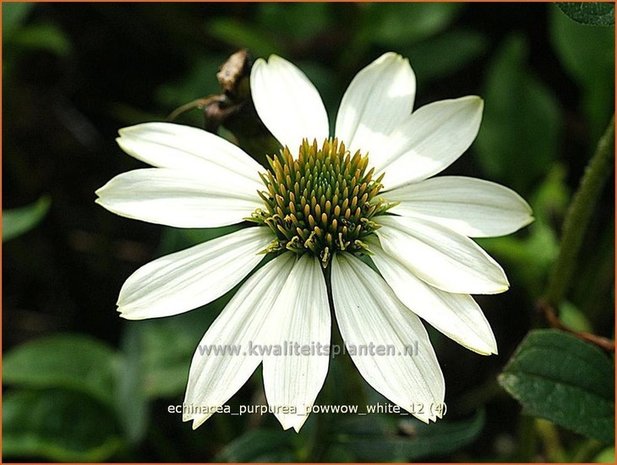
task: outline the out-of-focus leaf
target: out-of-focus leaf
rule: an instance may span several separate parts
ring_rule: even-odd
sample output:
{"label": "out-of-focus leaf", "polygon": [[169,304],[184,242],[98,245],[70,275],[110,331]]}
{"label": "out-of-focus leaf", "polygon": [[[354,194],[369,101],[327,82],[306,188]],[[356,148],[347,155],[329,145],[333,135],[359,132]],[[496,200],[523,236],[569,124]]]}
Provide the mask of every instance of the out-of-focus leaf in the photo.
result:
{"label": "out-of-focus leaf", "polygon": [[249,431],[226,445],[217,456],[215,461],[228,462],[291,462],[296,459],[293,448],[293,437],[289,434],[295,434],[289,431],[277,430],[257,429]]}
{"label": "out-of-focus leaf", "polygon": [[577,22],[583,24],[599,26],[609,26],[614,24],[614,17],[615,15],[613,2],[564,2],[556,4],[568,17]]}
{"label": "out-of-focus leaf", "polygon": [[594,458],[593,462],[600,463],[615,463],[615,449],[614,447],[610,447],[605,449],[599,454]]}
{"label": "out-of-focus leaf", "polygon": [[125,438],[132,444],[138,443],[144,436],[146,432],[148,413],[148,405],[145,393],[145,374],[142,360],[144,348],[142,331],[136,322],[130,322],[126,325],[121,345],[121,352],[117,370],[116,397],[116,408],[117,416],[123,427]]}
{"label": "out-of-focus leaf", "polygon": [[446,28],[455,19],[461,8],[462,4],[450,3],[370,3],[362,5],[368,30],[370,30],[370,40],[375,43],[384,46],[400,48],[430,37]]}
{"label": "out-of-focus leaf", "polygon": [[273,32],[264,31],[250,23],[246,23],[230,17],[217,17],[208,22],[206,26],[206,32],[212,37],[232,46],[239,48],[248,48],[255,56],[262,57],[266,57],[272,54],[284,55],[283,47],[277,39],[277,35]]}
{"label": "out-of-focus leaf", "polygon": [[533,223],[525,229],[527,234],[519,234],[487,239],[477,239],[478,243],[491,254],[504,261],[515,276],[515,280],[521,282],[531,295],[537,295],[543,291],[548,273],[556,260],[559,250],[559,239],[554,227],[561,223],[564,214],[570,197],[565,178],[565,169],[560,165],[554,164],[534,193],[530,198],[530,202],[535,219]]}
{"label": "out-of-focus leaf", "polygon": [[7,40],[15,30],[21,26],[35,5],[34,3],[24,2],[12,2],[8,3],[3,3],[2,8],[2,22],[3,36],[4,40]]}
{"label": "out-of-focus leaf", "polygon": [[529,333],[517,349],[498,379],[501,385],[522,404],[526,414],[545,418],[557,424],[589,437],[610,443],[614,437],[614,367],[609,358],[597,348],[566,333],[555,330],[536,330]]}
{"label": "out-of-focus leaf", "polygon": [[559,318],[566,327],[575,331],[583,331],[592,332],[592,328],[590,323],[586,316],[572,303],[566,301],[559,305]]}
{"label": "out-of-focus leaf", "polygon": [[[144,342],[144,365],[145,372],[144,389],[147,396],[153,398],[179,395],[185,388],[188,377],[188,372],[193,353],[206,328],[200,328],[196,325],[172,323],[175,319],[148,322],[143,330]],[[185,326],[188,332],[184,331],[180,326]]]}
{"label": "out-of-focus leaf", "polygon": [[353,451],[348,450],[346,447],[339,445],[333,445],[326,450],[322,458],[324,462],[337,463],[352,463],[356,461]]}
{"label": "out-of-focus leaf", "polygon": [[98,462],[108,460],[124,445],[111,412],[92,399],[79,393],[56,389],[51,390],[7,392],[3,399],[3,458],[16,457],[40,457],[50,461],[65,462]]}
{"label": "out-of-focus leaf", "polygon": [[484,411],[479,411],[470,419],[450,422],[442,420],[436,423],[428,425],[414,419],[407,419],[399,422],[398,430],[385,422],[371,421],[365,417],[352,418],[341,427],[341,432],[336,435],[336,443],[351,451],[359,462],[376,461],[410,461],[432,456],[450,453],[470,443],[477,437],[484,427],[485,418]]}
{"label": "out-of-focus leaf", "polygon": [[324,31],[334,23],[334,18],[330,13],[331,5],[326,2],[286,3],[267,2],[265,3],[260,3],[258,9],[256,16],[256,21],[267,29],[276,30],[278,34],[285,36],[294,41],[303,40],[307,40]]}
{"label": "out-of-focus leaf", "polygon": [[561,163],[553,163],[541,184],[537,187],[530,200],[533,211],[534,217],[539,219],[548,224],[558,225],[562,223],[567,208],[569,204],[571,193],[566,180],[566,169]]}
{"label": "out-of-focus leaf", "polygon": [[3,212],[2,225],[2,238],[3,242],[10,240],[32,229],[44,218],[50,207],[51,201],[48,196],[42,196],[39,200],[32,204],[24,207],[8,210]]}
{"label": "out-of-focus leaf", "polygon": [[552,42],[564,67],[579,82],[586,84],[601,77],[604,86],[607,79],[606,75],[612,76],[614,57],[614,37],[613,28],[600,28],[588,27],[573,22],[563,15],[558,9],[554,8],[551,13],[550,31]]}
{"label": "out-of-focus leaf", "polygon": [[529,236],[522,238],[514,236],[509,236],[487,239],[480,239],[476,241],[492,255],[509,264],[508,268],[513,270],[516,276],[516,280],[524,283],[524,287],[532,294],[536,295],[542,291],[549,270],[558,254],[559,248],[558,237],[551,228],[540,220],[538,220],[529,226]]}
{"label": "out-of-focus leaf", "polygon": [[142,352],[144,368],[144,392],[150,398],[167,397],[179,395],[185,390],[188,377],[189,367],[194,353],[203,335],[219,312],[226,301],[224,297],[209,305],[168,319],[159,319],[140,322],[140,326],[142,341]]}
{"label": "out-of-focus leaf", "polygon": [[466,31],[460,30],[445,33],[412,46],[404,55],[409,57],[418,81],[425,82],[437,78],[442,78],[461,69],[485,53],[488,45],[488,39],[481,33],[474,31]]}
{"label": "out-of-focus leaf", "polygon": [[11,38],[11,44],[32,49],[45,50],[63,57],[68,55],[71,51],[71,44],[63,31],[57,26],[51,23],[42,23],[40,24],[32,24],[21,28],[14,33]]}
{"label": "out-of-focus leaf", "polygon": [[543,84],[532,76],[526,66],[527,46],[523,38],[518,36],[510,36],[499,50],[489,68],[484,92],[485,104],[483,120],[475,146],[478,161],[486,173],[521,192],[526,192],[531,185],[535,184],[556,156],[561,125],[560,112],[555,98]]}
{"label": "out-of-focus leaf", "polygon": [[566,70],[581,86],[583,90],[583,100],[582,105],[591,126],[591,142],[595,144],[604,130],[614,110],[613,100],[614,92],[614,58],[615,54],[614,33],[614,27],[592,27],[576,23],[564,15],[557,7],[553,7],[550,16],[550,38],[560,60]]}
{"label": "out-of-focus leaf", "polygon": [[113,384],[116,353],[108,346],[90,337],[74,334],[59,334],[38,339],[24,344],[13,349],[4,356],[3,365],[3,383],[30,388],[63,388],[78,391],[91,396],[108,405],[113,406]]}

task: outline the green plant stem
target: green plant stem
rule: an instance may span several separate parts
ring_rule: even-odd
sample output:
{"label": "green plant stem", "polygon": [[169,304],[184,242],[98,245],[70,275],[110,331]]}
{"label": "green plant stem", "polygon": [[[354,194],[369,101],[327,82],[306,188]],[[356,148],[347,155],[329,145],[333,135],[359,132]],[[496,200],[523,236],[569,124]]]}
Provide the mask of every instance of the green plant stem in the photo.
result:
{"label": "green plant stem", "polygon": [[546,420],[540,419],[536,419],[535,426],[537,432],[544,446],[545,453],[547,461],[561,463],[568,461],[560,440],[558,431],[554,424]]}
{"label": "green plant stem", "polygon": [[609,177],[613,172],[614,158],[614,115],[598,144],[595,152],[586,169],[578,189],[567,212],[564,223],[559,255],[543,299],[553,307],[557,306],[565,296],[574,270],[581,245],[595,205]]}
{"label": "green plant stem", "polygon": [[603,450],[606,445],[596,440],[591,439],[586,441],[579,446],[576,451],[572,454],[571,461],[575,463],[587,462],[591,462],[594,457]]}

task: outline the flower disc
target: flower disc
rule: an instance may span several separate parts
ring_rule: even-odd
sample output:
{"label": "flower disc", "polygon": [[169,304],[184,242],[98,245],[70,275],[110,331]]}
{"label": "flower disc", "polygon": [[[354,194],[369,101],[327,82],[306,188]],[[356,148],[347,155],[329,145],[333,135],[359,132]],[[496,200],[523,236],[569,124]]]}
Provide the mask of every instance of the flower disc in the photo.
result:
{"label": "flower disc", "polygon": [[267,189],[259,193],[267,208],[255,210],[251,219],[269,226],[277,238],[268,251],[287,250],[300,254],[311,253],[319,258],[323,266],[327,266],[333,254],[338,251],[360,253],[366,250],[363,239],[380,226],[372,218],[386,211],[391,205],[376,196],[382,188],[381,180],[383,176],[373,180],[374,168],[367,171],[368,156],[357,152],[352,156],[345,146],[336,139],[328,139],[319,147],[316,140],[311,144],[305,139],[300,147],[298,157],[294,158],[287,147],[268,160],[270,167],[261,177]]}

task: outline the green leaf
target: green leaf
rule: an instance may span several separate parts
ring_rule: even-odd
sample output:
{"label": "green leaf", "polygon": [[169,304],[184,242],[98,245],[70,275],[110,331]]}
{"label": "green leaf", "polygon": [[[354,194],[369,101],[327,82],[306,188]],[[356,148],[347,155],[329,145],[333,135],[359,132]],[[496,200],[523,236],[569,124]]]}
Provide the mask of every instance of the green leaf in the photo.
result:
{"label": "green leaf", "polygon": [[559,242],[558,235],[551,225],[561,222],[568,204],[570,196],[566,181],[566,174],[565,169],[562,165],[555,163],[546,174],[544,179],[529,198],[534,215],[535,221],[522,232],[512,235],[493,238],[482,238],[477,240],[480,245],[501,261],[503,260],[514,275],[514,280],[523,283],[531,295],[537,295],[543,292],[548,274],[552,268],[559,252]]}
{"label": "green leaf", "polygon": [[[340,433],[336,436],[336,443],[353,452],[359,462],[374,461],[412,461],[422,458],[451,453],[472,442],[480,433],[484,427],[485,419],[484,411],[478,411],[473,417],[463,420],[450,422],[442,420],[436,423],[428,425],[415,419],[407,419],[399,422],[399,428],[394,428],[389,423],[370,420],[365,417],[353,418],[341,426],[341,430],[350,432]],[[400,432],[409,436],[401,435]]]}
{"label": "green leaf", "polygon": [[283,55],[283,48],[279,42],[278,37],[273,31],[265,31],[250,23],[241,21],[234,18],[226,17],[218,17],[208,22],[206,26],[207,33],[212,37],[236,48],[246,48],[250,50],[253,55],[260,57],[265,57],[271,54],[276,54]]}
{"label": "green leaf", "polygon": [[615,15],[613,2],[564,2],[556,4],[565,14],[573,20],[582,24],[600,26],[609,26],[614,24],[614,17]]}
{"label": "green leaf", "polygon": [[457,31],[447,32],[433,38],[414,45],[402,54],[410,58],[418,82],[423,83],[433,79],[445,77],[463,68],[485,53],[488,47],[488,39],[480,32],[459,30]]}
{"label": "green leaf", "polygon": [[217,456],[215,461],[228,462],[291,462],[295,460],[295,455],[293,449],[292,437],[290,431],[276,430],[257,429],[249,431],[226,445]]}
{"label": "green leaf", "polygon": [[581,331],[592,332],[593,330],[589,321],[585,314],[575,305],[570,302],[564,301],[559,306],[559,317],[563,324],[568,328],[575,331]]}
{"label": "green leaf", "polygon": [[3,3],[2,8],[2,21],[3,37],[5,40],[10,37],[11,34],[22,25],[35,5],[34,3],[24,2],[12,2],[8,3]]}
{"label": "green leaf", "polygon": [[603,78],[602,86],[606,84],[607,76],[612,78],[613,74],[614,52],[614,28],[599,28],[587,27],[573,22],[560,13],[558,9],[554,8],[550,17],[550,32],[553,45],[563,65],[573,78],[584,84],[590,83],[600,77]]}
{"label": "green leaf", "polygon": [[591,127],[590,143],[595,144],[604,130],[614,110],[613,100],[614,92],[614,58],[615,54],[614,37],[614,27],[604,28],[592,27],[576,23],[561,13],[558,8],[553,7],[549,18],[550,22],[550,38],[554,48],[564,68],[579,84],[582,88],[583,92],[582,106]]}
{"label": "green leaf", "polygon": [[602,451],[594,458],[593,462],[600,463],[611,463],[611,464],[615,463],[615,448],[613,447],[609,447],[611,448],[607,448]]}
{"label": "green leaf", "polygon": [[488,70],[484,94],[485,98],[485,106],[483,120],[475,147],[478,162],[489,176],[514,188],[518,191],[525,192],[537,182],[557,155],[561,124],[560,112],[554,96],[543,84],[531,75],[526,66],[527,54],[527,45],[523,38],[518,36],[510,36],[500,48]]}
{"label": "green leaf", "polygon": [[304,41],[309,40],[319,34],[326,30],[334,24],[334,19],[332,12],[331,5],[326,2],[288,3],[264,2],[266,3],[259,3],[256,15],[256,22],[260,24],[265,28],[270,30],[275,29],[279,35],[283,35],[294,41]]}
{"label": "green leaf", "polygon": [[356,459],[352,452],[343,446],[335,445],[329,447],[320,458],[325,462],[334,463],[350,463],[356,462]]}
{"label": "green leaf", "polygon": [[67,334],[58,334],[28,342],[13,349],[4,356],[3,367],[3,383],[30,388],[63,388],[78,391],[89,395],[110,406],[113,406],[113,383],[116,358],[116,353],[106,345],[87,336]]}
{"label": "green leaf", "polygon": [[369,3],[361,6],[363,9],[365,22],[370,33],[369,39],[374,43],[385,46],[398,48],[409,45],[432,36],[440,32],[453,22],[461,9],[461,5],[454,3]]}
{"label": "green leaf", "polygon": [[144,376],[144,391],[148,398],[170,397],[181,394],[185,389],[188,377],[189,367],[194,353],[201,339],[211,323],[218,314],[225,300],[219,299],[211,304],[193,311],[167,319],[152,320],[140,322]]}
{"label": "green leaf", "polygon": [[524,287],[532,294],[540,294],[544,288],[547,276],[559,252],[559,245],[558,238],[553,229],[541,220],[537,220],[528,227],[528,233],[525,237],[509,236],[478,240],[478,244],[501,261],[506,262],[518,281],[524,283]]}
{"label": "green leaf", "polygon": [[503,388],[521,403],[526,414],[541,417],[586,436],[609,443],[613,441],[614,433],[614,368],[609,358],[597,348],[566,333],[555,330],[536,330],[530,332],[517,349],[498,379]]}
{"label": "green leaf", "polygon": [[2,228],[2,241],[5,242],[21,235],[35,227],[45,216],[49,209],[51,202],[49,196],[43,196],[36,202],[30,205],[24,207],[3,211]]}
{"label": "green leaf", "polygon": [[58,389],[53,390],[8,392],[3,399],[3,457],[40,457],[50,461],[65,462],[98,462],[107,460],[115,454],[123,445],[111,411],[92,399],[81,394]]}
{"label": "green leaf", "polygon": [[31,24],[23,27],[15,31],[11,38],[11,45],[17,45],[25,48],[43,50],[50,52],[62,57],[67,56],[71,51],[71,44],[65,33],[57,25],[50,23],[40,23],[38,24]]}
{"label": "green leaf", "polygon": [[535,219],[541,219],[544,223],[549,224],[552,222],[559,224],[563,221],[568,206],[570,202],[571,194],[566,177],[566,169],[562,164],[558,162],[549,167],[547,172],[543,180],[537,187],[530,200]]}
{"label": "green leaf", "polygon": [[142,360],[144,348],[143,335],[138,322],[129,322],[125,327],[125,331],[122,338],[121,346],[122,350],[117,372],[117,379],[115,396],[116,400],[116,412],[124,431],[124,435],[130,443],[138,443],[145,435],[147,427],[148,411],[148,404],[145,392],[145,374]]}

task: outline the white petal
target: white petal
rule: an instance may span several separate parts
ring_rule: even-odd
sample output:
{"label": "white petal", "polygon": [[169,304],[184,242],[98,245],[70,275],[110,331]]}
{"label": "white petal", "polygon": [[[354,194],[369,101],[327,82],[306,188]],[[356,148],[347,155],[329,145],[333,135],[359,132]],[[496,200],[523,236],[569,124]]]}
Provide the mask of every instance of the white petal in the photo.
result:
{"label": "white petal", "polygon": [[178,227],[197,228],[219,227],[241,222],[257,208],[263,208],[263,203],[257,193],[259,186],[223,170],[211,170],[208,174],[164,168],[149,168],[130,171],[117,176],[95,192],[100,197],[95,201],[114,213],[126,217],[154,223]]}
{"label": "white petal", "polygon": [[268,340],[275,347],[287,348],[280,354],[265,355],[263,363],[263,375],[266,398],[284,429],[293,428],[298,432],[307,419],[316,398],[323,385],[328,369],[329,356],[325,349],[330,343],[331,319],[325,280],[319,260],[305,253],[296,263],[277,302],[273,317],[279,321],[279,331],[270,333]]}
{"label": "white petal", "polygon": [[252,347],[261,345],[264,331],[271,330],[271,312],[277,297],[281,292],[294,261],[293,253],[286,253],[271,261],[255,272],[239,290],[210,327],[202,339],[192,359],[184,405],[186,412],[183,416],[183,421],[193,420],[193,429],[197,428],[213,414],[216,408],[225,404],[244,384],[264,358],[259,351],[255,351]]}
{"label": "white petal", "polygon": [[499,264],[470,239],[438,224],[415,218],[407,218],[392,216],[383,216],[378,219],[382,227],[376,231],[384,250],[389,254],[396,257],[413,273],[427,283],[444,291],[467,294],[492,294],[506,291],[509,286],[505,273]]}
{"label": "white petal", "polygon": [[118,300],[118,309],[122,317],[133,320],[169,316],[185,312],[206,304],[216,299],[237,285],[264,257],[260,252],[267,247],[273,238],[269,229],[264,227],[250,227],[206,242],[182,251],[161,257],[140,268],[129,277],[122,287]]}
{"label": "white petal", "polygon": [[[444,379],[428,336],[420,320],[399,301],[382,278],[367,265],[351,255],[343,253],[335,255],[332,261],[332,291],[337,321],[348,352],[361,374],[370,385],[390,400],[408,411],[421,420],[427,422],[441,416],[438,409],[443,403],[445,392]],[[369,355],[373,346],[373,355]]]}
{"label": "white petal", "polygon": [[370,155],[371,164],[385,160],[388,136],[411,114],[415,97],[416,83],[415,76],[408,60],[395,53],[390,52],[383,55],[358,73],[354,78],[345,93],[341,103],[337,117],[335,134],[350,150],[352,154],[359,150]]}
{"label": "white petal", "polygon": [[303,72],[299,70],[296,66],[284,59],[275,55],[271,55],[268,62],[259,58],[252,66],[250,79],[252,96],[255,107],[259,116],[267,128],[282,145],[286,146],[294,153],[299,147],[303,138],[307,138],[311,142],[315,137],[320,145],[327,137],[329,133],[327,113],[319,93]]}
{"label": "white petal", "polygon": [[447,336],[469,349],[483,355],[497,354],[496,340],[489,324],[480,308],[471,296],[467,294],[455,294],[442,291],[427,284],[418,278],[412,273],[395,257],[384,252],[377,240],[368,239],[372,253],[371,258],[388,284],[393,290],[400,301],[415,313]]}
{"label": "white petal", "polygon": [[385,172],[383,183],[387,190],[406,184],[423,180],[443,170],[457,159],[471,144],[479,131],[483,107],[483,100],[475,96],[468,96],[457,99],[439,101],[424,106],[413,112],[410,118],[393,133],[389,143],[387,159],[377,161],[375,165],[376,170]]}
{"label": "white petal", "polygon": [[117,141],[121,148],[130,155],[155,167],[181,169],[203,174],[208,172],[214,165],[231,171],[242,177],[252,181],[258,184],[262,184],[257,172],[264,171],[263,167],[241,149],[224,139],[216,135],[200,129],[188,126],[170,123],[155,123],[142,124],[121,129]]}
{"label": "white petal", "polygon": [[454,176],[444,176],[429,179],[389,191],[386,196],[389,201],[399,201],[399,205],[394,207],[389,211],[398,215],[422,218],[441,224],[469,237],[493,237],[512,233],[533,221],[532,211],[528,204],[514,191],[498,184],[474,178]]}

